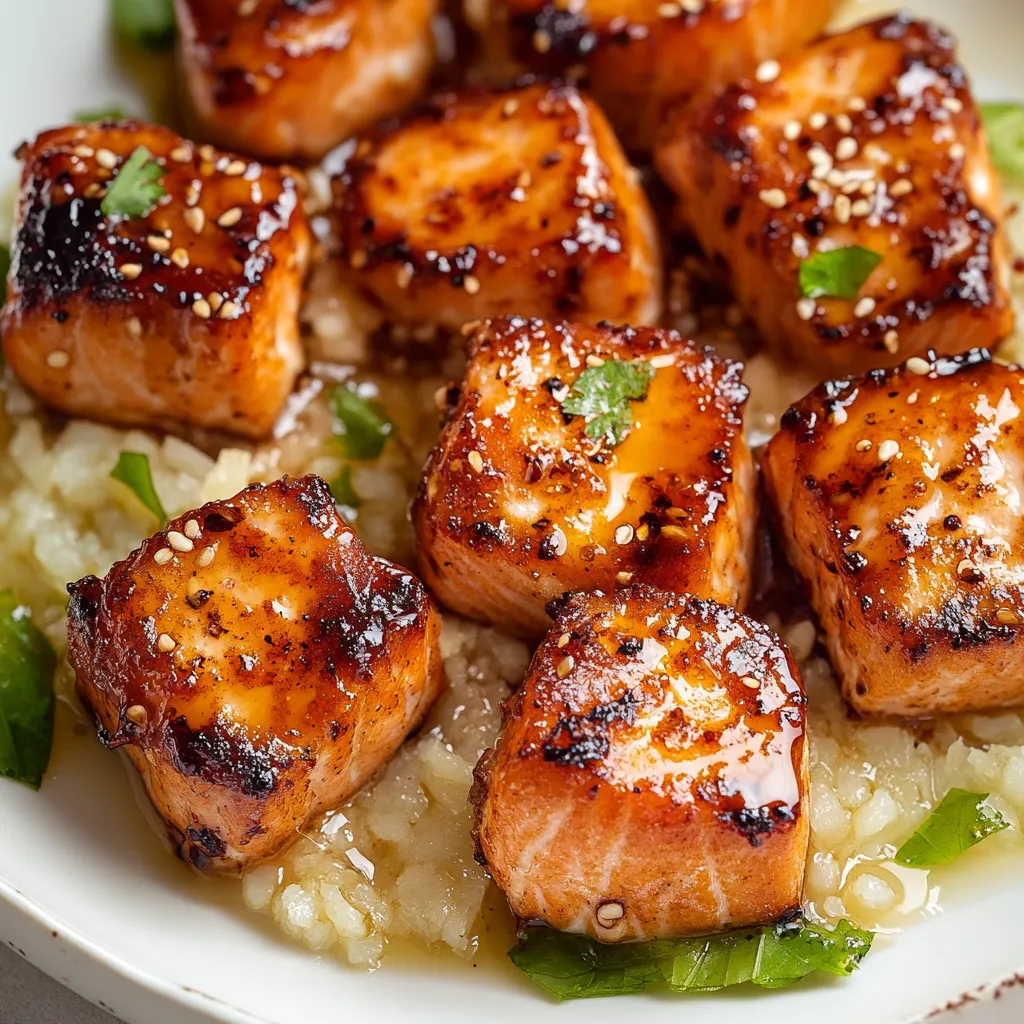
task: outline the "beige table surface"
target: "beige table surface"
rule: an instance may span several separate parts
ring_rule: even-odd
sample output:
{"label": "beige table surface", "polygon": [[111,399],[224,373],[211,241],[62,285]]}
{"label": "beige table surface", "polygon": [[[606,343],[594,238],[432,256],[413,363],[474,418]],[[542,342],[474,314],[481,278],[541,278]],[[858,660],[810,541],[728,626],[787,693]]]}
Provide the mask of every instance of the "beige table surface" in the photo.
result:
{"label": "beige table surface", "polygon": [[0,1024],[117,1024],[113,1018],[85,1001],[26,962],[0,942]]}

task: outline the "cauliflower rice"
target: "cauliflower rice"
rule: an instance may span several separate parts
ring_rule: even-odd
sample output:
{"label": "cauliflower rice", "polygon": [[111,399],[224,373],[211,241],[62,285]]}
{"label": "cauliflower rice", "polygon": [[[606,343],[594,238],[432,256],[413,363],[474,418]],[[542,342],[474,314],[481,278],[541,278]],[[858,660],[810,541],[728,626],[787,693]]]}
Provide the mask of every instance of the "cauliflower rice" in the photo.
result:
{"label": "cauliflower rice", "polygon": [[[328,267],[321,267],[312,283],[303,315],[313,371],[285,415],[280,437],[257,448],[222,447],[208,438],[195,443],[81,421],[55,423],[8,375],[0,385],[0,589],[10,588],[29,606],[62,658],[56,685],[60,699],[80,718],[65,654],[66,583],[89,573],[103,574],[157,525],[128,489],[107,476],[123,450],[147,453],[157,491],[170,515],[231,495],[250,483],[309,471],[333,480],[343,468],[324,394],[334,382],[352,379],[383,402],[396,426],[396,439],[375,463],[352,465],[352,482],[361,499],[356,525],[368,548],[409,565],[414,558],[407,506],[438,427],[437,391],[460,370],[452,358],[432,373],[421,373],[402,356],[371,359],[370,334],[380,328],[379,318],[343,290]],[[485,932],[500,950],[511,940],[512,921],[503,899],[474,860],[468,797],[474,763],[500,729],[499,704],[522,678],[528,663],[528,647],[491,629],[445,614],[442,647],[449,686],[418,735],[350,802],[312,825],[278,859],[245,872],[240,894],[251,911],[270,915],[288,937],[363,968],[374,968],[395,944],[473,957]],[[809,700],[811,852],[808,860],[805,910],[815,920],[851,919],[864,926],[891,931],[940,910],[940,892],[955,891],[966,864],[937,872],[898,866],[891,857],[952,785],[992,793],[991,801],[1016,828],[995,835],[966,862],[1022,846],[1019,824],[1024,820],[1024,713],[965,715],[921,723],[852,719],[843,702],[807,611],[788,620],[767,616],[801,664]],[[744,356],[743,318],[735,307],[711,305],[694,312],[692,297],[707,269],[686,259],[673,277],[669,305],[680,329],[732,356]],[[747,358],[748,436],[755,446],[771,437],[783,408],[814,384],[757,353]],[[1024,361],[1024,336],[1017,334],[999,353],[1008,361]],[[1009,220],[1014,249],[1024,254],[1024,214]]]}

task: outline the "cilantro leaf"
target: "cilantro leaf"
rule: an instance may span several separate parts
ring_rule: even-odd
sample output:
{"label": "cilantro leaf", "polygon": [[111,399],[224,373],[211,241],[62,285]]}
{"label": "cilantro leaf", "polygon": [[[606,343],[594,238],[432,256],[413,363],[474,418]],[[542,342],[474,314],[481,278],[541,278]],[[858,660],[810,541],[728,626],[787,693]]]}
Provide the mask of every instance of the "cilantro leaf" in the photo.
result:
{"label": "cilantro leaf", "polygon": [[148,456],[142,453],[122,451],[115,466],[110,473],[110,477],[128,486],[145,507],[150,510],[162,524],[167,523],[167,515],[153,484]]}
{"label": "cilantro leaf", "polygon": [[32,621],[27,608],[18,605],[11,590],[0,591],[0,775],[9,777],[38,789],[49,760],[52,745],[54,702],[52,682],[56,666],[56,656],[49,642]]}
{"label": "cilantro leaf", "polygon": [[633,424],[633,417],[630,402],[646,398],[650,382],[655,372],[650,363],[644,360],[620,361],[610,359],[602,363],[584,370],[577,379],[568,396],[560,403],[563,413],[587,417],[585,432],[589,438],[606,440],[610,447],[622,443]]}
{"label": "cilantro leaf", "polygon": [[75,112],[72,116],[73,121],[77,123],[83,123],[124,120],[130,116],[124,108],[114,105],[104,108],[83,109]]}
{"label": "cilantro leaf", "polygon": [[1024,104],[1014,103],[989,103],[980,105],[980,111],[987,130],[991,155],[998,169],[1006,175],[1024,181]]}
{"label": "cilantro leaf", "polygon": [[150,50],[168,50],[173,44],[176,32],[172,0],[112,0],[112,17],[117,35],[129,43]]}
{"label": "cilantro leaf", "polygon": [[361,500],[352,483],[352,468],[349,464],[342,468],[337,478],[328,485],[330,489],[335,502],[341,509],[343,518],[347,521],[351,521],[355,519]]}
{"label": "cilantro leaf", "polygon": [[393,431],[393,426],[382,405],[361,396],[355,386],[343,385],[334,389],[328,401],[336,419],[338,428],[337,432],[343,449],[348,458],[366,461],[371,461],[379,457]]}
{"label": "cilantro leaf", "polygon": [[832,931],[808,923],[772,926],[698,938],[622,944],[602,944],[587,937],[543,928],[528,929],[519,945],[508,953],[514,964],[536,983],[560,999],[582,998],[634,993],[652,986],[666,986],[677,993],[708,992],[747,982],[766,988],[786,987],[816,971],[848,977],[870,949],[873,935],[843,920]]}
{"label": "cilantro leaf", "polygon": [[159,180],[165,172],[146,147],[140,146],[133,151],[109,186],[101,204],[101,211],[106,217],[118,215],[128,218],[145,216],[153,206],[166,192]]}
{"label": "cilantro leaf", "polygon": [[896,862],[915,867],[929,867],[948,863],[992,834],[1010,826],[997,811],[985,802],[988,795],[952,788],[915,833],[900,847],[895,856]]}
{"label": "cilantro leaf", "polygon": [[851,246],[815,254],[801,262],[799,270],[799,284],[801,296],[810,298],[833,297],[851,300],[856,299],[861,288],[883,256],[860,246]]}

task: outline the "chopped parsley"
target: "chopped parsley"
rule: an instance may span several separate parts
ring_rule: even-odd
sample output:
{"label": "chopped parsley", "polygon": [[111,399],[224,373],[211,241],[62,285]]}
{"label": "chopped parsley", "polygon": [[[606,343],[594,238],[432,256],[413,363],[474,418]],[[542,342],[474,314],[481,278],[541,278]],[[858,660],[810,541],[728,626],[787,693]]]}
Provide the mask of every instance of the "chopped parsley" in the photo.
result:
{"label": "chopped parsley", "polygon": [[103,122],[124,120],[131,116],[124,108],[114,105],[104,108],[83,109],[76,112],[72,115],[73,122],[78,123]]}
{"label": "chopped parsley", "polygon": [[175,21],[172,0],[112,0],[112,14],[115,31],[119,37],[130,44],[152,50],[164,50],[172,47],[175,37]]}
{"label": "chopped parsley", "polygon": [[163,525],[167,522],[167,515],[153,484],[148,456],[142,453],[122,451],[115,466],[110,473],[110,477],[126,485],[142,503]]}
{"label": "chopped parsley", "polygon": [[882,258],[880,254],[859,246],[851,246],[818,253],[801,262],[799,272],[799,284],[801,296],[809,298],[830,297],[854,300],[865,282]]}
{"label": "chopped parsley", "polygon": [[101,204],[101,211],[106,216],[120,216],[129,218],[145,216],[166,192],[159,180],[165,172],[146,147],[140,146],[133,151],[109,186]]}
{"label": "chopped parsley", "polygon": [[364,461],[372,461],[379,457],[393,432],[393,425],[382,405],[363,396],[355,385],[341,385],[332,392],[329,401],[337,426],[337,433],[344,453],[348,458]]}
{"label": "chopped parsley", "polygon": [[987,131],[992,160],[1001,172],[1011,177],[1024,181],[1024,104],[1016,103],[990,103],[981,105],[980,109]]}
{"label": "chopped parsley", "polygon": [[645,399],[655,371],[649,362],[643,360],[631,361],[609,360],[584,370],[576,380],[569,394],[561,403],[562,412],[569,415],[580,415],[586,418],[585,434],[592,439],[604,439],[610,447],[620,444],[633,426],[631,402]]}
{"label": "chopped parsley", "polygon": [[351,465],[346,465],[335,479],[329,485],[334,501],[339,508],[343,519],[349,522],[355,520],[361,500],[352,483],[352,469]]}
{"label": "chopped parsley", "polygon": [[650,987],[666,987],[677,993],[708,992],[747,982],[769,989],[788,986],[817,971],[848,977],[871,948],[873,935],[841,919],[832,931],[812,924],[778,925],[705,937],[605,945],[586,936],[539,928],[527,929],[520,944],[509,952],[510,960],[533,981],[561,1000],[635,993]]}
{"label": "chopped parsley", "polygon": [[915,833],[900,847],[895,856],[896,862],[913,867],[930,867],[948,863],[992,834],[1010,827],[1000,813],[986,803],[988,794],[980,794],[953,787]]}
{"label": "chopped parsley", "polygon": [[28,609],[18,604],[11,590],[0,591],[0,774],[38,789],[49,761],[52,744],[54,707],[53,678],[57,662],[52,646],[32,621]]}

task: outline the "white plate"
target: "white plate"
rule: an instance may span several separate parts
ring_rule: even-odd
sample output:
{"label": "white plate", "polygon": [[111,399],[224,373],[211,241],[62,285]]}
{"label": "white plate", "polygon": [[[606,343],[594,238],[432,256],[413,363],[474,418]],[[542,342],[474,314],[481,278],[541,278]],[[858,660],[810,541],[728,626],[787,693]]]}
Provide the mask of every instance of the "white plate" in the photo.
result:
{"label": "white plate", "polygon": [[[90,742],[62,742],[41,794],[0,782],[0,938],[82,995],[135,1024],[336,1022],[364,1011],[375,1020],[470,1021],[590,1021],[642,1015],[651,1022],[697,1019],[708,1024],[746,1024],[752,1010],[764,1021],[899,1022],[922,1019],[937,1008],[960,1002],[963,994],[989,995],[1024,968],[1024,881],[994,880],[894,941],[881,940],[861,971],[847,983],[810,982],[781,993],[734,991],[707,997],[640,996],[622,1000],[557,1005],[500,962],[476,969],[426,961],[409,968],[390,965],[373,975],[357,973],[284,942],[261,919],[245,912],[229,887],[203,882],[167,856],[143,824],[118,760]],[[110,52],[106,26],[107,0],[3,0],[3,31],[0,35],[0,146],[10,148],[45,125],[63,123],[73,110],[123,101],[131,110],[145,107]],[[1024,68],[1019,59],[1024,33],[1024,3],[1018,0],[917,0],[916,10],[946,22],[960,34],[966,62],[980,96],[1024,99]],[[1010,984],[998,1000],[972,998],[965,1013],[972,1024],[1018,1021],[1024,1016],[1024,991]],[[851,5],[856,15],[874,13],[882,7],[873,0]]]}

